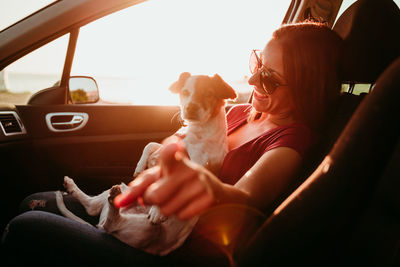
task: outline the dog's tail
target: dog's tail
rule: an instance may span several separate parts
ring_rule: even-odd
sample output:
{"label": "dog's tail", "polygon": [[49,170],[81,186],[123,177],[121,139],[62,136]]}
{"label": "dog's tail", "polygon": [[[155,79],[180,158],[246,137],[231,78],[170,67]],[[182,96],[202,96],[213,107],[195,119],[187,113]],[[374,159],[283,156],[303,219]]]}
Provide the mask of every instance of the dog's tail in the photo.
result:
{"label": "dog's tail", "polygon": [[63,200],[63,197],[61,192],[59,191],[57,191],[55,192],[56,196],[56,203],[58,208],[62,215],[63,215],[66,217],[81,223],[89,225],[93,227],[95,227],[94,226],[80,218],[67,209]]}

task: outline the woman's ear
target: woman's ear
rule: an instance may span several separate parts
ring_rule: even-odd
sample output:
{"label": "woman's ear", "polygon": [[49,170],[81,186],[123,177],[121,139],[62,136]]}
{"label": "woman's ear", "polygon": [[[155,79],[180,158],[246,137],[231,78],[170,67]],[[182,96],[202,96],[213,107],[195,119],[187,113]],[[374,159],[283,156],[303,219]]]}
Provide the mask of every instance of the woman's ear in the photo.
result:
{"label": "woman's ear", "polygon": [[169,90],[173,93],[180,93],[180,92],[186,81],[192,75],[188,72],[183,72],[179,77],[178,81],[174,82],[169,88]]}
{"label": "woman's ear", "polygon": [[217,74],[216,74],[211,78],[213,82],[213,83],[216,88],[217,96],[218,97],[222,99],[234,99],[238,96],[237,95],[234,89],[228,84]]}

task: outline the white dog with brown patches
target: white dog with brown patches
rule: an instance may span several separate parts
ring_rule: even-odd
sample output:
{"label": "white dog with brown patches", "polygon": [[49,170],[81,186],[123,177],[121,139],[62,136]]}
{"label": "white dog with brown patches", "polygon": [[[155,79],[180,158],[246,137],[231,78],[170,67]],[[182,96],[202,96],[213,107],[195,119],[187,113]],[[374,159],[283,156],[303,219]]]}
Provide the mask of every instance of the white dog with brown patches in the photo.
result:
{"label": "white dog with brown patches", "polygon": [[[216,173],[219,169],[228,150],[227,142],[225,108],[225,99],[236,99],[236,92],[217,74],[212,77],[201,75],[193,76],[186,72],[181,74],[178,81],[171,85],[170,90],[180,95],[181,116],[187,125],[178,131],[190,159]],[[97,196],[91,197],[81,191],[70,177],[64,177],[64,183],[65,189],[82,203],[89,215],[94,216],[100,214],[98,226],[125,243],[133,247],[139,248],[149,253],[160,255],[165,255],[181,246],[197,222],[197,218],[183,221],[174,216],[164,217],[156,206],[144,206],[136,204],[120,209],[114,207],[113,203],[114,197],[127,189],[126,184],[116,185]],[[144,170],[157,164],[158,153],[162,145],[157,143],[149,143],[145,148],[135,170],[134,177]],[[63,215],[72,219],[86,223],[81,219],[73,214],[65,207],[61,193],[57,192],[57,204]]]}

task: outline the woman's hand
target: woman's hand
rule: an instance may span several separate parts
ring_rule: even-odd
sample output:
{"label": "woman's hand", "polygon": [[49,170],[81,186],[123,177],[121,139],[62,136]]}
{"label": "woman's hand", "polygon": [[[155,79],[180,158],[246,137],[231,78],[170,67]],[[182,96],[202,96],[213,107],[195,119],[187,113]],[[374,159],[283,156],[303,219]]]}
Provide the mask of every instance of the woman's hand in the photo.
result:
{"label": "woman's hand", "polygon": [[117,207],[125,207],[142,197],[145,203],[158,205],[163,215],[168,216],[175,214],[181,219],[187,219],[200,214],[216,202],[216,193],[223,184],[210,172],[201,166],[192,162],[186,157],[184,147],[178,143],[171,143],[165,145],[160,153],[160,165],[145,171],[129,184],[129,189],[122,194],[116,197],[114,202]]}

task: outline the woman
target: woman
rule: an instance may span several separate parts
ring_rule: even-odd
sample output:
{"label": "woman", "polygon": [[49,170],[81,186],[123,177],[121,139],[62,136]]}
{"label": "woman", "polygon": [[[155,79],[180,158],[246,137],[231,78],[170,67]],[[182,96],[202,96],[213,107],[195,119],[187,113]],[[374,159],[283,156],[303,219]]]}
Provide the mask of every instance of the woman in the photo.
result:
{"label": "woman", "polygon": [[[251,105],[239,105],[232,108],[227,115],[229,152],[225,159],[218,177],[185,158],[184,148],[178,143],[167,144],[162,151],[160,165],[146,171],[131,183],[129,191],[115,199],[116,206],[125,206],[142,196],[146,203],[158,204],[165,215],[175,214],[183,219],[202,214],[214,205],[225,203],[235,203],[249,205],[265,212],[273,209],[277,199],[288,191],[291,185],[297,182],[302,159],[309,148],[316,140],[327,110],[339,94],[338,62],[341,46],[341,40],[339,36],[322,24],[308,22],[283,26],[276,31],[261,53],[253,50],[250,64],[252,73],[249,83],[255,87]],[[88,264],[93,261],[118,263],[130,262],[143,263],[147,265],[158,264],[164,260],[127,246],[101,231],[80,224],[50,213],[34,211],[22,214],[10,221],[8,234],[4,235],[4,246],[11,255],[18,250],[29,253],[32,258],[42,251],[51,251],[53,256],[59,260],[64,250]],[[50,258],[47,252],[41,259]],[[23,205],[28,206],[30,196]],[[178,255],[184,248],[171,255]],[[79,215],[78,208],[72,211]],[[43,240],[42,235],[50,235]],[[47,199],[50,204],[55,201]],[[43,192],[41,199],[46,196]]]}

